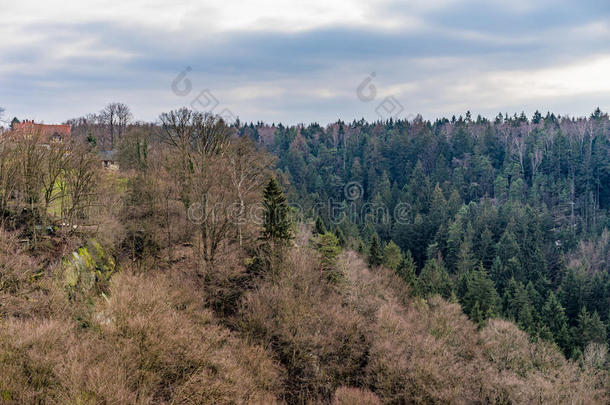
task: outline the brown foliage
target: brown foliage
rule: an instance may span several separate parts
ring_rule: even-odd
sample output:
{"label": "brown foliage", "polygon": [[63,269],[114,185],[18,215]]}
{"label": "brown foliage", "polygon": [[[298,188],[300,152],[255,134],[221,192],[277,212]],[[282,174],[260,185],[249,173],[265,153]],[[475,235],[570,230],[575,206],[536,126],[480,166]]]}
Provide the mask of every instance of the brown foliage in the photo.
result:
{"label": "brown foliage", "polygon": [[[331,288],[321,280],[315,263],[305,250],[295,250],[288,258],[281,275],[270,277],[260,283],[257,289],[247,295],[242,310],[243,332],[273,351],[286,370],[284,390],[286,398],[292,403],[333,400],[337,403],[375,403],[371,391],[384,403],[602,403],[608,398],[603,386],[604,376],[590,369],[582,370],[577,365],[566,360],[556,348],[546,343],[531,343],[526,335],[510,322],[493,320],[481,331],[464,315],[459,305],[434,297],[427,301],[407,298],[405,286],[393,273],[381,268],[372,273],[353,253],[347,253],[342,264],[347,270],[347,281],[337,289]],[[341,388],[346,386],[358,387],[365,390]]]}
{"label": "brown foliage", "polygon": [[290,403],[303,403],[310,400],[329,399],[336,388],[342,385],[361,385],[364,380],[363,372],[369,344],[364,333],[366,320],[355,311],[343,305],[342,298],[333,287],[327,284],[318,270],[319,266],[309,258],[316,256],[305,250],[292,250],[284,272],[280,275],[261,282],[256,290],[246,295],[242,310],[242,331],[248,336],[273,350],[286,369],[284,394]]}
{"label": "brown foliage", "polygon": [[268,403],[275,401],[273,393],[278,383],[276,368],[262,348],[248,345],[215,322],[211,313],[202,309],[204,297],[184,280],[151,274],[147,277],[119,273],[113,278],[108,299],[99,297],[93,308],[90,326],[84,330],[76,328],[75,322],[69,318],[56,317],[38,320],[7,319],[0,333],[0,369],[0,394],[7,403],[119,403],[123,404],[152,403],[216,403],[220,404],[257,402]]}

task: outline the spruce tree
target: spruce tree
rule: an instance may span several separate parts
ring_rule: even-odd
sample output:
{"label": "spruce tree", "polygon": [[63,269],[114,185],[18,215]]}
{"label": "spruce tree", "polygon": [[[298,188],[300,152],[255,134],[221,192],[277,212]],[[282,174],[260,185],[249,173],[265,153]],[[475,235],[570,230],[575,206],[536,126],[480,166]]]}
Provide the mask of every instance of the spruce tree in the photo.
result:
{"label": "spruce tree", "polygon": [[449,298],[451,296],[453,289],[453,284],[445,267],[440,257],[435,259],[429,259],[423,268],[417,280],[416,292],[420,295],[427,298],[435,294],[438,294],[445,298]]}
{"label": "spruce tree", "polygon": [[504,315],[513,321],[524,330],[529,332],[533,332],[535,328],[534,321],[534,308],[524,285],[512,278],[509,282],[505,292],[503,301]]}
{"label": "spruce tree", "polygon": [[561,305],[555,294],[551,291],[550,291],[541,312],[542,323],[547,326],[552,333],[554,342],[567,353],[569,349],[569,333],[564,309]]}
{"label": "spruce tree", "polygon": [[[496,314],[500,299],[494,286],[493,282],[483,267],[481,263],[477,267],[461,277],[458,287],[458,297],[465,313],[476,323],[481,324],[488,318]],[[475,315],[475,307],[477,312]]]}
{"label": "spruce tree", "polygon": [[393,270],[397,270],[397,269],[401,263],[403,258],[401,249],[391,240],[385,247],[383,253],[383,264],[387,267]]}
{"label": "spruce tree", "polygon": [[378,235],[374,234],[371,239],[371,243],[369,249],[369,259],[368,257],[369,266],[374,267],[381,265],[383,261],[383,257],[381,248]]}
{"label": "spruce tree", "polygon": [[321,217],[318,216],[316,219],[313,232],[314,232],[314,235],[321,235],[325,233],[326,233],[326,228],[323,221],[322,221]]}
{"label": "spruce tree", "polygon": [[583,307],[579,313],[575,330],[575,340],[583,351],[586,345],[592,342],[599,343],[606,343],[606,328],[600,318],[598,313],[594,312],[591,316],[585,307]]}
{"label": "spruce tree", "polygon": [[347,245],[347,241],[342,231],[338,226],[335,230],[334,234],[336,235],[339,245],[339,246],[344,247],[348,246]]}
{"label": "spruce tree", "polygon": [[326,232],[315,239],[316,248],[320,255],[320,262],[321,270],[326,276],[329,281],[338,282],[342,277],[337,268],[337,261],[340,254],[341,250],[338,240],[334,234],[330,232]]}
{"label": "spruce tree", "polygon": [[478,254],[483,264],[484,268],[490,269],[496,256],[495,244],[493,240],[493,235],[489,229],[486,226],[483,232],[482,232],[478,246]]}
{"label": "spruce tree", "polygon": [[262,239],[283,243],[287,243],[293,238],[292,225],[290,214],[290,210],[285,196],[283,192],[275,179],[271,177],[264,191],[263,198],[263,205],[264,213]]}
{"label": "spruce tree", "polygon": [[587,291],[586,278],[583,270],[576,271],[571,267],[562,281],[560,289],[559,297],[565,310],[569,325],[572,326],[576,325],[578,317],[582,309],[586,305],[585,299],[587,295]]}
{"label": "spruce tree", "polygon": [[417,278],[416,273],[416,265],[410,250],[408,250],[399,267],[397,270],[398,275],[409,285],[414,286]]}

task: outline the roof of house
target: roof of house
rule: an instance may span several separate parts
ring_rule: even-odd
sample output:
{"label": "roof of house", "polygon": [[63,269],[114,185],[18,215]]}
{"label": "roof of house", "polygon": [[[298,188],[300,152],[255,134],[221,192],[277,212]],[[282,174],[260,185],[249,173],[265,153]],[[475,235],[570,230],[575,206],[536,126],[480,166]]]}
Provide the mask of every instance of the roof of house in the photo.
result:
{"label": "roof of house", "polygon": [[116,160],[117,152],[116,150],[108,150],[106,151],[99,151],[99,155],[101,160],[106,161],[112,161]]}
{"label": "roof of house", "polygon": [[38,124],[33,121],[29,120],[24,121],[19,123],[13,123],[13,132],[19,133],[22,132],[26,132],[31,133],[36,132],[40,132],[41,135],[46,138],[56,135],[60,135],[64,137],[68,137],[71,133],[71,129],[70,125],[54,125]]}

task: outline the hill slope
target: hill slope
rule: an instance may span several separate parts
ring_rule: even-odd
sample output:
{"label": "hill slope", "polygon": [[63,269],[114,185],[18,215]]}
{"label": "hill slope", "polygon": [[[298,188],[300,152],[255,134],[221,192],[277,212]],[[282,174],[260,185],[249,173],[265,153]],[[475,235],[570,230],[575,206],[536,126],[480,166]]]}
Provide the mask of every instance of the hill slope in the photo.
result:
{"label": "hill slope", "polygon": [[[320,269],[315,250],[306,247],[290,248],[276,271],[256,276],[249,274],[239,259],[227,257],[213,273],[203,273],[187,253],[169,268],[152,268],[138,275],[126,269],[113,273],[103,288],[97,282],[86,284],[88,268],[79,268],[77,282],[70,282],[67,262],[46,266],[37,277],[27,277],[43,264],[21,251],[9,234],[3,233],[1,264],[0,397],[3,403],[121,403],[326,403],[343,404],[364,403],[608,403],[607,376],[590,367],[566,361],[557,349],[546,343],[530,343],[526,334],[507,321],[491,320],[480,332],[462,312],[459,305],[434,298],[427,301],[410,297],[405,283],[383,267],[371,271],[356,253],[345,252],[338,261],[345,278],[339,283],[329,282]],[[213,310],[222,283],[226,292],[236,303],[235,311]]]}

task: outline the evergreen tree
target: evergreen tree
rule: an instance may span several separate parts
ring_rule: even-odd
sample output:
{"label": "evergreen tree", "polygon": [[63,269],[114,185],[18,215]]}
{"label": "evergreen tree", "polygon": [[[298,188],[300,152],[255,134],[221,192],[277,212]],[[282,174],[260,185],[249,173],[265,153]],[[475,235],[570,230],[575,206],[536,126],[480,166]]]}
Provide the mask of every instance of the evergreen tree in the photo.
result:
{"label": "evergreen tree", "polygon": [[461,276],[458,285],[458,297],[465,313],[475,322],[481,324],[488,318],[496,314],[497,312],[500,299],[494,286],[493,282],[480,262],[476,268]]}
{"label": "evergreen tree", "polygon": [[341,280],[342,276],[337,268],[337,261],[340,254],[341,250],[338,240],[334,234],[330,232],[326,232],[315,239],[316,248],[320,255],[320,266],[322,273],[326,274],[327,279],[333,282],[337,282]]}
{"label": "evergreen tree", "polygon": [[512,320],[524,330],[530,332],[534,332],[535,327],[534,322],[534,309],[526,289],[521,282],[516,281],[515,279],[510,279],[504,295],[503,302],[504,316]]}
{"label": "evergreen tree", "polygon": [[[501,259],[504,266],[507,266],[510,259],[513,258],[518,259],[520,255],[520,249],[515,236],[514,233],[509,230],[509,226],[502,235],[497,245],[496,251]],[[512,276],[519,280],[519,274],[512,274]],[[514,269],[520,271],[520,264],[518,269]]]}
{"label": "evergreen tree", "polygon": [[334,232],[337,238],[340,247],[345,247],[347,246],[347,241],[342,230],[338,227],[336,227]]}
{"label": "evergreen tree", "polygon": [[416,265],[409,249],[404,257],[400,265],[397,270],[398,275],[408,284],[413,287],[415,285],[417,277],[416,274]]}
{"label": "evergreen tree", "polygon": [[497,288],[500,293],[503,292],[506,285],[504,270],[504,267],[501,260],[499,256],[496,256],[493,261],[490,271],[490,275],[492,279],[496,281]]}
{"label": "evergreen tree", "polygon": [[439,258],[427,260],[417,280],[417,284],[416,290],[418,294],[424,297],[429,297],[435,294],[438,294],[445,298],[449,298],[451,296],[453,289],[453,284],[445,267],[441,259]]}
{"label": "evergreen tree", "polygon": [[542,323],[547,326],[552,334],[553,339],[557,344],[560,347],[567,353],[570,344],[569,339],[569,335],[567,323],[567,318],[564,310],[556,296],[552,291],[550,291],[541,312]]}
{"label": "evergreen tree", "polygon": [[462,221],[461,216],[457,215],[455,220],[449,227],[447,239],[446,254],[447,267],[449,271],[456,272],[458,262],[459,258],[462,241]]}
{"label": "evergreen tree", "polygon": [[472,270],[476,264],[476,260],[472,252],[472,246],[469,238],[465,238],[460,247],[457,264],[457,274],[460,275],[466,274]]}
{"label": "evergreen tree", "polygon": [[287,243],[293,239],[292,224],[289,207],[285,196],[275,179],[271,177],[264,191],[263,198],[263,204],[264,214],[262,238],[265,240],[271,240],[282,243]]}
{"label": "evergreen tree", "polygon": [[398,266],[402,263],[403,257],[401,249],[391,240],[385,247],[383,253],[383,264],[387,267],[393,270],[397,270]]}
{"label": "evergreen tree", "polygon": [[496,256],[495,244],[493,240],[493,235],[491,231],[486,227],[481,234],[481,235],[477,251],[478,256],[482,262],[485,269],[490,269]]}
{"label": "evergreen tree", "polygon": [[314,235],[321,235],[325,233],[326,233],[326,228],[320,216],[319,215],[316,219],[313,231]]}
{"label": "evergreen tree", "polygon": [[600,343],[606,343],[606,328],[600,318],[598,313],[594,312],[591,316],[585,307],[583,307],[578,316],[574,337],[575,341],[579,346],[582,351],[590,342]]}
{"label": "evergreen tree", "polygon": [[568,318],[568,322],[571,326],[576,325],[578,317],[582,309],[585,305],[585,301],[587,293],[586,279],[585,279],[583,270],[577,271],[572,268],[570,268],[561,284],[559,296]]}
{"label": "evergreen tree", "polygon": [[373,234],[370,245],[369,250],[369,256],[368,258],[369,266],[373,267],[377,267],[383,263],[383,256],[379,240],[378,234]]}
{"label": "evergreen tree", "polygon": [[87,138],[87,143],[93,148],[95,148],[97,145],[97,141],[96,139],[91,132],[89,132]]}

